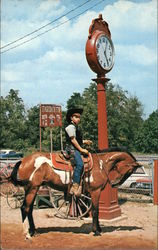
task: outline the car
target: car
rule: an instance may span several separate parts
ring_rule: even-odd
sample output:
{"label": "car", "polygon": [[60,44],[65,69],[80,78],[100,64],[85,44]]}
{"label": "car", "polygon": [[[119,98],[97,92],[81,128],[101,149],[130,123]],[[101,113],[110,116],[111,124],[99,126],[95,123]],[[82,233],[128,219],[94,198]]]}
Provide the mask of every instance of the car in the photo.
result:
{"label": "car", "polygon": [[150,178],[143,178],[141,179],[137,179],[136,182],[136,188],[148,189],[152,189],[152,179]]}
{"label": "car", "polygon": [[21,152],[17,152],[13,150],[9,149],[3,149],[1,150],[0,151],[0,159],[12,159],[10,158],[14,159],[21,158],[23,157],[23,153]]}
{"label": "car", "polygon": [[139,183],[140,183],[142,179],[143,181],[144,177],[147,181],[148,178],[148,180],[152,179],[150,177],[146,172],[144,166],[140,166],[142,167],[138,167],[133,174],[129,177],[128,178],[120,187],[121,188],[135,188],[139,186],[138,182]]}

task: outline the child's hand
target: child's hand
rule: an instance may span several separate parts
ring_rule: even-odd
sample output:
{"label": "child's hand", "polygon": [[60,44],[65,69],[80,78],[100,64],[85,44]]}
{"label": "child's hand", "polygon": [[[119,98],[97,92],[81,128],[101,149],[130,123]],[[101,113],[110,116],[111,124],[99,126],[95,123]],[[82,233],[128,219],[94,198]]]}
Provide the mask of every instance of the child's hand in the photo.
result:
{"label": "child's hand", "polygon": [[83,143],[87,145],[91,145],[93,142],[90,140],[83,140]]}
{"label": "child's hand", "polygon": [[89,153],[87,149],[82,149],[81,153],[84,154],[88,155]]}

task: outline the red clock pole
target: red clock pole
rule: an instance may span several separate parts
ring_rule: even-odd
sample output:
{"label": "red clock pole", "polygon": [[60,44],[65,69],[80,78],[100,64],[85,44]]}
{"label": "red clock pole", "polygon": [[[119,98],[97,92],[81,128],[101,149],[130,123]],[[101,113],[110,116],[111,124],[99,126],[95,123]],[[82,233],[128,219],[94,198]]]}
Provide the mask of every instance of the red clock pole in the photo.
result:
{"label": "red clock pole", "polygon": [[[108,149],[108,137],[107,120],[106,97],[106,93],[105,86],[110,79],[105,77],[105,73],[109,72],[112,68],[114,63],[113,58],[111,58],[112,55],[114,55],[114,50],[111,39],[111,34],[107,23],[102,19],[102,15],[99,15],[99,18],[94,19],[89,29],[89,34],[88,39],[86,45],[86,55],[87,61],[91,69],[97,74],[97,78],[93,79],[97,84],[98,109],[98,149],[101,150]],[[118,204],[118,195],[117,188],[112,188],[108,183],[105,188],[101,193],[99,205],[99,219],[105,219],[109,220],[117,217],[121,215],[121,210]],[[104,51],[108,48],[109,50],[108,52]],[[112,172],[109,177],[112,178]],[[108,45],[104,46],[107,41]],[[103,44],[100,46],[101,42]],[[110,56],[110,57],[110,58],[106,56]]]}
{"label": "red clock pole", "polygon": [[[92,79],[97,83],[97,87],[98,107],[98,149],[101,150],[108,149],[108,131],[107,120],[106,99],[106,93],[105,86],[106,84],[110,79],[103,77],[99,77],[99,75],[96,79]],[[112,188],[108,182],[105,188],[101,193],[99,204],[99,218],[101,219],[105,219],[109,220],[117,217],[121,215],[121,210],[118,204],[118,193],[117,188]]]}
{"label": "red clock pole", "polygon": [[106,96],[105,85],[109,80],[108,78],[102,77],[97,77],[96,79],[92,79],[97,83],[97,90],[98,108],[98,149],[100,150],[107,149],[108,147],[108,136],[107,123],[107,119],[106,102]]}

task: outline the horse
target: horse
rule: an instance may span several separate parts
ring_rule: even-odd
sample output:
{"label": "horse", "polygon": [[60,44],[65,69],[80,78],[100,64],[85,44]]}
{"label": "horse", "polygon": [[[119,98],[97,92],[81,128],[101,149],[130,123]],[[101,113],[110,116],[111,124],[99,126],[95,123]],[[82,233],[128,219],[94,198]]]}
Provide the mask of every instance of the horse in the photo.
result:
{"label": "horse", "polygon": [[[11,182],[15,185],[23,186],[25,191],[25,195],[23,203],[20,209],[21,209],[22,222],[23,226],[23,231],[25,235],[25,238],[29,238],[33,236],[36,231],[32,213],[34,201],[40,186],[46,185],[57,190],[62,190],[68,192],[69,188],[71,184],[71,178],[65,178],[66,170],[60,171],[54,168],[55,167],[52,162],[51,155],[50,153],[40,152],[36,152],[32,154],[25,157],[20,161],[16,163],[11,174],[10,178]],[[136,169],[140,166],[133,155],[131,153],[117,150],[113,151],[108,150],[103,152],[95,153],[90,154],[93,165],[84,175],[84,187],[87,193],[90,195],[92,203],[92,230],[95,236],[101,235],[101,228],[99,224],[99,200],[101,192],[105,187],[108,181],[112,187],[117,187],[123,183]],[[112,179],[110,176],[111,172],[113,177]]]}

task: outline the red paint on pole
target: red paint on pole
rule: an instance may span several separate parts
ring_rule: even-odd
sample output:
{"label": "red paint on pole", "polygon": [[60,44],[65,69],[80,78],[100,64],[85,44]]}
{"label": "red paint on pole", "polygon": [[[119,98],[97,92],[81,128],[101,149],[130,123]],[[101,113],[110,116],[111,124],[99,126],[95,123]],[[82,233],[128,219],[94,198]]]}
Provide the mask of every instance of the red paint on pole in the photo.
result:
{"label": "red paint on pole", "polygon": [[106,98],[105,87],[105,83],[98,83],[97,85],[98,103],[98,149],[103,150],[108,148],[108,137],[107,124],[107,120],[106,103]]}
{"label": "red paint on pole", "polygon": [[154,160],[154,205],[158,205],[158,160]]}
{"label": "red paint on pole", "polygon": [[[105,84],[110,80],[107,78],[98,76],[98,78],[97,79],[93,79],[97,84],[98,105],[98,149],[101,150],[108,149],[108,130],[107,121],[106,100],[106,95]],[[118,204],[118,189],[116,188],[112,188],[109,183],[108,183],[105,188],[101,193],[99,204],[99,218],[101,219],[105,219],[109,220],[117,217],[121,215],[121,210]],[[112,177],[112,172],[110,175],[111,179]]]}
{"label": "red paint on pole", "polygon": [[[114,49],[112,44],[111,35],[107,22],[103,20],[101,13],[99,17],[93,20],[91,25],[89,28],[89,32],[88,39],[86,45],[86,55],[87,61],[91,69],[97,74],[97,78],[93,79],[97,84],[98,109],[98,149],[101,150],[108,149],[108,140],[107,117],[106,100],[106,96],[105,85],[110,79],[106,78],[105,75],[107,73],[113,68],[113,63],[109,69],[106,64],[107,60],[106,47],[104,52],[106,60],[102,66],[103,61],[100,61],[98,55],[98,49],[100,46],[100,42],[105,42],[105,40],[99,40],[102,35],[108,38],[111,50],[111,58],[113,62],[114,53]],[[118,200],[117,189],[113,187],[112,189],[110,185],[106,185],[105,189],[101,193],[99,205],[99,217],[105,219],[111,219],[120,216],[121,210],[118,204]]]}

